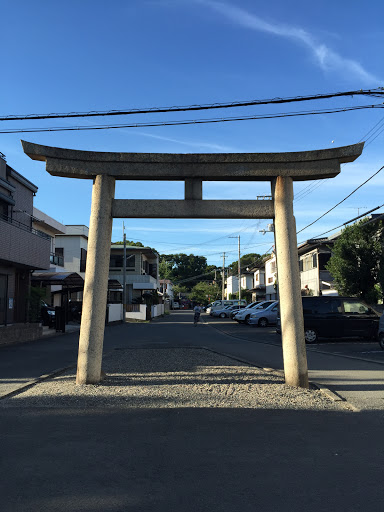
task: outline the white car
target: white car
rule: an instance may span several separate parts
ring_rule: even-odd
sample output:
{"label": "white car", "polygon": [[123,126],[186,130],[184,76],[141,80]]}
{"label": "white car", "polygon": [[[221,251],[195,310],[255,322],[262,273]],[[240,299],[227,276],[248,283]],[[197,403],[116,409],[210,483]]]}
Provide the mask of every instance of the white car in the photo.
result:
{"label": "white car", "polygon": [[249,321],[252,313],[257,309],[264,309],[266,308],[276,301],[272,300],[268,300],[270,301],[256,302],[249,305],[249,306],[242,310],[234,316],[234,320],[238,322],[239,323],[243,323],[249,324]]}
{"label": "white car", "polygon": [[173,302],[173,309],[180,309],[180,305],[179,302]]}

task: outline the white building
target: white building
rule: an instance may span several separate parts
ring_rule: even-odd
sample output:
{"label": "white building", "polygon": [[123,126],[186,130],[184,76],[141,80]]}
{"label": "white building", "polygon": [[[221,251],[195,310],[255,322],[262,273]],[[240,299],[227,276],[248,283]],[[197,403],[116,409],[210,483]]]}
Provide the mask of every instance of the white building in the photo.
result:
{"label": "white building", "polygon": [[69,272],[76,272],[84,279],[85,275],[87,250],[89,228],[84,225],[66,225],[65,233],[56,235],[55,248],[55,255],[58,257],[63,259],[65,269]]}
{"label": "white building", "polygon": [[265,296],[266,300],[278,300],[277,281],[277,273],[276,256],[273,252],[270,257],[265,261]]}
{"label": "white building", "polygon": [[333,278],[330,273],[325,267],[331,256],[331,251],[330,247],[334,243],[334,239],[330,238],[324,238],[320,239],[312,239],[305,242],[298,247],[300,275],[302,295],[338,295],[337,291],[334,287]]}
{"label": "white building", "polygon": [[[226,284],[226,298],[229,299],[230,295],[238,293],[239,289],[239,279],[238,275],[231,275],[233,276],[228,276]],[[240,276],[241,282],[241,290],[251,290],[253,287],[253,277],[252,273],[245,273]]]}
{"label": "white building", "polygon": [[[160,288],[159,283],[158,274],[159,260],[158,253],[147,247],[126,246],[126,294],[127,304],[131,304],[141,299],[144,292],[156,291]],[[111,253],[109,274],[110,280],[116,280],[123,286],[123,256],[124,250],[122,244],[111,244]]]}
{"label": "white building", "polygon": [[167,299],[172,306],[174,299],[173,285],[172,281],[171,281],[167,279],[160,279],[159,282],[160,291],[163,295],[164,299],[165,302]]}
{"label": "white building", "polygon": [[265,272],[265,267],[262,267],[254,269],[253,274],[252,300],[255,301],[266,300],[266,295]]}

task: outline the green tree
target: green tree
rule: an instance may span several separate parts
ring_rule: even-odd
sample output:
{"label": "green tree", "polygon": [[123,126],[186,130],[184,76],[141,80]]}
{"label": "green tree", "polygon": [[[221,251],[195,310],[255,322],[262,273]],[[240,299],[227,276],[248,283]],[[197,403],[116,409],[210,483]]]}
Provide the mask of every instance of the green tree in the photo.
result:
{"label": "green tree", "polygon": [[[201,275],[209,272],[206,258],[202,256],[198,256],[193,254],[188,255],[183,253],[178,254],[161,255],[159,269],[161,279],[167,278],[177,284],[179,282],[187,287],[189,291],[196,283],[201,280]],[[212,279],[212,276],[207,276],[207,279]]]}
{"label": "green tree", "polygon": [[205,281],[201,281],[194,286],[191,291],[190,296],[191,300],[205,305],[221,297],[221,291],[219,287],[215,284],[211,284]]}
{"label": "green tree", "polygon": [[384,263],[383,238],[383,226],[381,221],[366,224],[366,218],[359,222],[345,228],[340,237],[336,240],[332,249],[332,255],[326,267],[334,278],[336,288],[341,295],[356,296],[370,303],[376,303],[383,291]]}
{"label": "green tree", "polygon": [[186,287],[181,285],[174,285],[173,288],[174,300],[178,301],[179,295],[180,294],[182,295],[188,293],[188,291]]}
{"label": "green tree", "polygon": [[[244,299],[248,302],[246,303],[251,303],[252,301],[252,292],[249,290],[241,288],[241,299]],[[239,293],[237,292],[235,293],[229,294],[229,298],[230,300],[239,298]]]}
{"label": "green tree", "polygon": [[[264,256],[256,253],[251,253],[241,256],[240,261],[241,269],[242,273],[247,267],[251,268],[262,264]],[[229,265],[231,275],[237,275],[238,271],[238,259]]]}
{"label": "green tree", "polygon": [[[126,240],[126,245],[128,246],[145,247],[141,242],[137,242]],[[124,242],[122,241],[116,241],[118,242],[113,242],[114,245],[124,245]]]}
{"label": "green tree", "polygon": [[46,294],[46,288],[35,287],[31,286],[28,297],[29,305],[29,322],[37,322],[41,321],[41,306],[42,301]]}

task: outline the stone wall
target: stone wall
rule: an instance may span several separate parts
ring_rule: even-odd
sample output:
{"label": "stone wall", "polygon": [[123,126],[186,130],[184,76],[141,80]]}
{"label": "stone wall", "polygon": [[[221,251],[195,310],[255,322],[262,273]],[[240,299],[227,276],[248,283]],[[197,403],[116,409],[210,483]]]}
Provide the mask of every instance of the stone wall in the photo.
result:
{"label": "stone wall", "polygon": [[5,326],[0,326],[0,345],[12,344],[13,343],[28,341],[32,341],[41,338],[43,333],[43,328],[39,324],[31,323],[22,323]]}

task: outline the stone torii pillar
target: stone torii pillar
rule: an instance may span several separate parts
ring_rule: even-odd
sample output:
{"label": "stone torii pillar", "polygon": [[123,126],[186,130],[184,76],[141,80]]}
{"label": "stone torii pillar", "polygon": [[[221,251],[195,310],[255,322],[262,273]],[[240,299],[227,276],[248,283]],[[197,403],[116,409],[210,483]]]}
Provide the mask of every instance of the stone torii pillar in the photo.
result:
{"label": "stone torii pillar", "polygon": [[[199,154],[110,153],[82,151],[43,146],[22,141],[24,151],[31,159],[46,161],[46,168],[50,175],[94,180],[92,203],[79,349],[77,384],[89,384],[100,382],[109,267],[112,218],[123,218],[274,219],[277,255],[285,378],[287,384],[308,388],[308,374],[304,334],[295,220],[293,214],[293,181],[316,180],[335,177],[340,171],[340,164],[353,161],[362,153],[363,143],[337,148],[305,152],[285,153]],[[179,180],[185,182],[185,200],[114,200],[115,179],[126,180]],[[271,181],[273,200],[202,200],[202,181]]]}
{"label": "stone torii pillar", "polygon": [[295,219],[293,213],[293,182],[291,177],[278,177],[272,183],[272,191],[274,200],[275,216],[274,224],[275,230],[276,257],[277,261],[281,327],[283,335],[283,353],[285,376],[286,383],[293,386],[308,388],[308,375],[305,342],[299,266],[298,261],[296,227]]}
{"label": "stone torii pillar", "polygon": [[107,175],[97,175],[94,181],[92,193],[92,200],[87,255],[87,262],[84,287],[83,302],[78,356],[77,375],[76,380],[77,384],[90,384],[99,383],[101,376],[101,368],[108,286],[112,228],[112,202],[114,198],[115,179]]}

